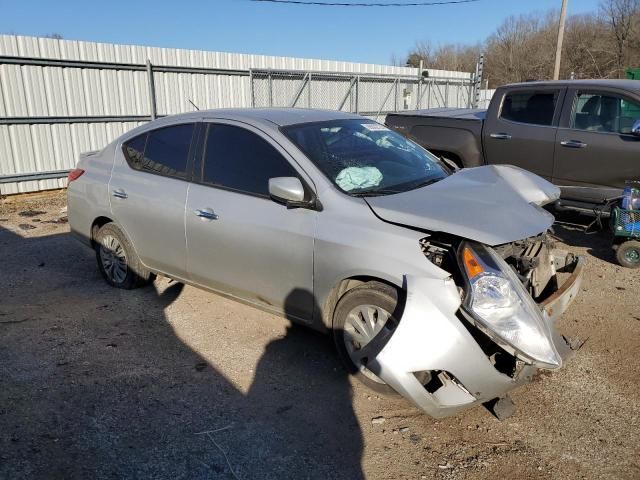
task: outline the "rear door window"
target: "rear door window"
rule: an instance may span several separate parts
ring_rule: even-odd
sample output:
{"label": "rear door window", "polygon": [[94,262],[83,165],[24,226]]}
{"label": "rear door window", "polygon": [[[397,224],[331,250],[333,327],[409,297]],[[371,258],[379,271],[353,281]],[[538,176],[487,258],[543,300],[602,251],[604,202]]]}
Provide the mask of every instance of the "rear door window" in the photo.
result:
{"label": "rear door window", "polygon": [[635,121],[640,119],[640,103],[634,102],[625,98],[609,94],[591,92],[578,92],[571,120],[571,128],[581,130],[597,132],[629,134]]}
{"label": "rear door window", "polygon": [[132,168],[143,171],[183,179],[187,177],[187,170],[189,155],[194,129],[194,123],[171,126],[157,129],[132,139],[125,143],[123,150],[128,163]]}
{"label": "rear door window", "polygon": [[500,117],[507,120],[522,123],[536,125],[550,126],[553,122],[554,114],[558,99],[559,91],[543,90],[545,91],[515,91],[507,94],[504,99],[501,110]]}
{"label": "rear door window", "polygon": [[262,138],[254,133],[243,128],[230,125],[210,124],[206,141],[202,175],[202,181],[205,183],[255,195],[269,197],[268,182],[270,178],[299,176],[291,165],[275,148]]}

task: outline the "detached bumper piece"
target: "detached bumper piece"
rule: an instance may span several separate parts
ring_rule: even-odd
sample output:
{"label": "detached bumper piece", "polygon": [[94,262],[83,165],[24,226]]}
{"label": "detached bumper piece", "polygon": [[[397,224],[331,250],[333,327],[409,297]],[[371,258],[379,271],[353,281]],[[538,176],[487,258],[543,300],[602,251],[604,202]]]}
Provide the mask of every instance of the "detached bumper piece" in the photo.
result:
{"label": "detached bumper piece", "polygon": [[575,256],[564,251],[555,249],[552,252],[555,269],[557,273],[568,273],[569,276],[560,287],[540,304],[553,323],[563,314],[574,299],[581,286],[585,262],[583,257]]}
{"label": "detached bumper piece", "polygon": [[[455,414],[470,407],[507,396],[507,392],[529,381],[538,370],[535,366],[516,360],[520,364],[511,376],[497,369],[496,362],[489,357],[458,313],[462,302],[457,287],[451,279],[443,280],[406,276],[407,296],[403,316],[392,335],[378,353],[369,362],[367,367],[390,386],[430,416],[440,418]],[[583,272],[583,259],[561,251],[553,251],[554,266],[558,272],[570,274],[565,282],[542,303],[541,307],[551,328],[555,333],[553,323],[567,308],[579,290]],[[561,334],[554,334],[554,343],[563,357],[568,356],[571,351]]]}

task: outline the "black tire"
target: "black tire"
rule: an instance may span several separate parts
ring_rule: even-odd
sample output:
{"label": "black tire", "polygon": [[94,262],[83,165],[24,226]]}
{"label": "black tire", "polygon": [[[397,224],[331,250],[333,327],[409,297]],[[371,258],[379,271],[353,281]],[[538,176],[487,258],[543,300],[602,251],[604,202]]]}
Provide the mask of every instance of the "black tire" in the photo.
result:
{"label": "black tire", "polygon": [[627,268],[640,268],[640,241],[633,240],[629,240],[619,245],[616,252],[616,256],[619,264]]}
{"label": "black tire", "polygon": [[393,329],[397,326],[400,315],[398,311],[399,299],[398,290],[391,286],[377,281],[371,281],[350,290],[341,297],[336,306],[333,318],[333,337],[339,357],[346,369],[362,383],[376,392],[385,395],[397,395],[393,389],[369,371],[363,372],[360,367],[354,364],[347,349],[347,344],[350,340],[345,331],[345,326],[352,311],[360,306],[369,305],[378,307],[391,314],[386,323],[385,328]]}
{"label": "black tire", "polygon": [[100,228],[95,236],[95,248],[98,267],[103,277],[108,284],[116,288],[129,289],[139,288],[151,282],[154,278],[153,274],[142,265],[127,237],[123,233],[114,223],[108,223]]}

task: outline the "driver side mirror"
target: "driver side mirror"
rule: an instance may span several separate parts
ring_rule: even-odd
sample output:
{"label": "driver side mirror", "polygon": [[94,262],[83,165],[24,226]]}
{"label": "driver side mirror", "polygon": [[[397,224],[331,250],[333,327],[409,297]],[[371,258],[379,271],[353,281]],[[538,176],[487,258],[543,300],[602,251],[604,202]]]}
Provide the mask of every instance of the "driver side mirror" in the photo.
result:
{"label": "driver side mirror", "polygon": [[305,208],[317,208],[317,202],[315,198],[310,201],[305,201],[305,190],[299,178],[295,177],[277,177],[269,179],[269,193],[273,199],[283,203],[289,208],[296,208],[300,207]]}
{"label": "driver side mirror", "polygon": [[640,137],[640,119],[635,121],[631,129],[631,134],[635,136]]}

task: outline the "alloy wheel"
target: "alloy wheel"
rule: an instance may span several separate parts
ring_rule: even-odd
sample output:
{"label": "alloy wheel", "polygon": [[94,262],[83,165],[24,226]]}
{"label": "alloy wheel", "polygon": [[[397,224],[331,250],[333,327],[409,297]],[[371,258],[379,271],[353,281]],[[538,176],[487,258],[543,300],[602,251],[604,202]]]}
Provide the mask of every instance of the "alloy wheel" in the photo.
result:
{"label": "alloy wheel", "polygon": [[347,316],[344,326],[344,341],[347,352],[351,360],[363,375],[378,383],[384,384],[384,382],[372,372],[366,368],[357,352],[365,346],[378,335],[385,326],[391,315],[391,314],[384,309],[374,305],[360,305],[351,310]]}
{"label": "alloy wheel", "polygon": [[125,251],[118,239],[111,235],[107,235],[101,240],[100,251],[100,259],[105,272],[108,278],[115,284],[120,284],[125,281],[127,273],[127,265]]}

